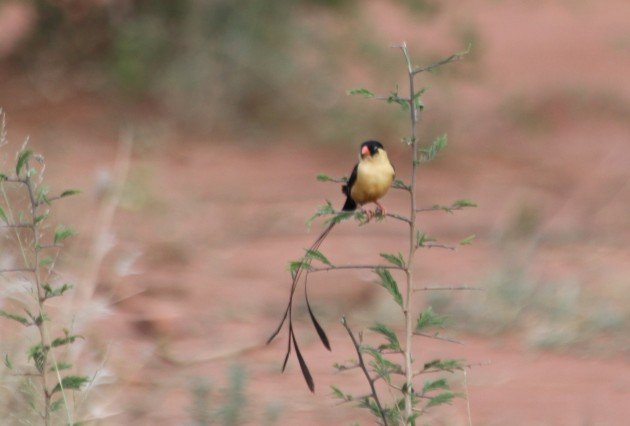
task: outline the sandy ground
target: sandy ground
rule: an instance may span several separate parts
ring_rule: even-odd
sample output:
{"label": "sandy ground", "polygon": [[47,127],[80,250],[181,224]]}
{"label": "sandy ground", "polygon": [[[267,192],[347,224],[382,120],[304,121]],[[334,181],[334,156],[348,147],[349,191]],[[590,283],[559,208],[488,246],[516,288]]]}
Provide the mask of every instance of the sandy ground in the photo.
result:
{"label": "sandy ground", "polygon": [[[272,145],[202,138],[160,120],[154,112],[138,109],[135,142],[126,186],[110,225],[107,221],[107,198],[97,196],[113,170],[119,148],[119,111],[109,101],[81,94],[57,103],[14,103],[10,99],[28,97],[27,87],[7,86],[0,103],[6,108],[12,150],[29,133],[33,147],[46,155],[51,188],[80,187],[84,194],[59,205],[57,217],[79,229],[79,237],[70,246],[62,269],[79,283],[96,273],[95,296],[79,309],[87,341],[82,357],[88,369],[111,372],[114,381],[93,390],[92,415],[108,416],[102,424],[185,424],[191,421],[192,384],[205,379],[212,385],[210,405],[221,401],[218,390],[225,385],[230,364],[243,364],[247,375],[245,423],[263,425],[265,416],[278,411],[277,425],[370,423],[364,412],[349,405],[337,406],[328,389],[332,384],[361,393],[366,387],[357,371],[335,373],[331,364],[353,358],[353,350],[338,319],[344,314],[357,331],[375,320],[400,325],[397,311],[368,272],[338,272],[311,278],[312,300],[331,338],[333,353],[323,350],[301,306],[298,316],[298,338],[317,382],[316,395],[309,394],[293,357],[284,376],[279,371],[286,342],[284,333],[270,347],[263,344],[283,311],[289,285],[286,264],[310,244],[321,224],[308,233],[303,222],[325,198],[341,204],[338,185],[314,181],[320,171],[339,177],[351,171],[359,141],[344,142],[339,148],[323,149],[288,140]],[[483,52],[466,70],[477,69],[479,76],[454,81],[441,102],[439,90],[432,90],[438,112],[449,115],[449,148],[439,160],[420,170],[419,204],[445,204],[459,198],[473,198],[481,207],[451,215],[433,212],[422,217],[423,230],[451,244],[475,232],[476,244],[451,251],[420,252],[416,273],[420,285],[467,283],[483,287],[506,262],[505,246],[499,243],[522,205],[534,205],[540,217],[542,239],[529,261],[530,274],[549,282],[575,282],[595,294],[615,285],[623,302],[628,293],[630,218],[626,211],[630,201],[630,86],[625,81],[630,64],[628,29],[622,20],[630,11],[626,2],[545,2],[529,7],[516,2],[471,2],[461,6],[448,5],[450,19],[422,26],[382,1],[366,3],[366,19],[375,19],[384,39],[416,41],[437,38],[455,25],[475,23]],[[473,367],[453,378],[456,388],[468,393],[472,423],[480,425],[621,425],[630,414],[629,342],[593,344],[586,349],[568,346],[545,352],[527,343],[527,325],[513,333],[486,336],[454,331],[464,345],[417,339],[415,349],[418,360],[446,357],[465,358]],[[378,252],[405,250],[405,228],[387,221],[360,227],[348,222],[336,228],[321,250],[336,263],[378,261]],[[470,420],[464,399],[426,416],[430,424],[465,425]],[[409,176],[406,152],[396,141],[385,141],[401,179]],[[98,235],[112,235],[114,244],[101,263],[94,264],[93,242]],[[406,211],[406,199],[394,191],[385,200],[390,211]],[[473,296],[470,303],[484,304],[484,297]],[[418,307],[428,303],[420,294]],[[457,43],[445,42],[445,52]],[[13,155],[3,148],[2,158]]]}

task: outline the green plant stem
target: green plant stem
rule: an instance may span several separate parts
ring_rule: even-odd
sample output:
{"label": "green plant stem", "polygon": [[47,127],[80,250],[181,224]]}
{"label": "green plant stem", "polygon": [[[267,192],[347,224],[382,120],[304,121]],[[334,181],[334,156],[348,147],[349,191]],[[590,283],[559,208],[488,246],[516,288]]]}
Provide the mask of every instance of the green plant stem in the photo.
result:
{"label": "green plant stem", "polygon": [[[39,252],[40,240],[39,231],[36,222],[38,202],[35,197],[34,190],[31,178],[28,174],[24,181],[27,188],[30,202],[33,234],[34,255],[33,274],[36,286],[38,307],[39,311],[38,315],[42,320],[37,322],[42,348],[43,364],[41,375],[44,400],[44,411],[42,414],[43,419],[46,426],[50,425],[50,406],[51,394],[48,389],[47,378],[48,353],[49,351],[48,338],[44,324],[45,319],[44,310],[45,292],[41,283],[39,275]],[[25,168],[29,170],[28,161]]]}
{"label": "green plant stem", "polygon": [[414,100],[415,91],[413,66],[407,48],[406,43],[403,42],[400,47],[407,63],[409,84],[409,101],[412,159],[412,163],[410,189],[409,240],[409,253],[405,268],[406,276],[406,287],[404,305],[403,309],[405,318],[405,345],[404,349],[405,369],[405,423],[409,424],[413,415],[412,399],[413,391],[412,349],[413,331],[413,307],[412,303],[413,285],[413,273],[414,255],[417,248],[417,244],[415,240],[416,228],[416,174],[419,163],[416,130],[418,115]]}
{"label": "green plant stem", "polygon": [[358,359],[358,365],[363,372],[369,384],[371,391],[371,396],[374,400],[376,404],[379,411],[380,416],[383,421],[384,426],[388,426],[388,424],[386,416],[379,399],[374,385],[375,381],[370,375],[365,364],[362,353],[361,348],[354,335],[347,323],[345,316],[343,316],[341,321],[348,333],[351,339],[357,353]]}
{"label": "green plant stem", "polygon": [[[43,357],[42,363],[43,367],[41,374],[44,400],[44,411],[42,414],[45,426],[51,425],[51,412],[50,408],[53,391],[48,388],[47,372],[48,368],[48,355],[51,355],[53,367],[57,377],[57,382],[61,388],[61,394],[64,401],[69,422],[69,424],[73,424],[72,418],[68,406],[57,362],[51,350],[49,334],[46,325],[44,304],[47,298],[40,276],[40,252],[42,248],[40,241],[39,225],[36,220],[37,216],[37,210],[40,204],[35,195],[35,187],[27,171],[25,179],[21,180],[27,186],[31,211],[31,219],[30,226],[33,231],[33,237],[34,257],[32,266],[27,264],[33,274],[37,290],[38,316],[41,320],[36,323],[39,331]],[[27,160],[26,165],[26,170],[29,170],[29,165]],[[50,279],[50,269],[46,279]]]}

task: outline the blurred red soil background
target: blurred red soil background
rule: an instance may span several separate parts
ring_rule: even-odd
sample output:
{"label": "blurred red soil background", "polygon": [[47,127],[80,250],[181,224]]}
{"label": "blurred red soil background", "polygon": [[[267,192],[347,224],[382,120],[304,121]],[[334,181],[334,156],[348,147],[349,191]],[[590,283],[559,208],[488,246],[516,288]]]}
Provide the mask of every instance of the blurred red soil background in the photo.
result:
{"label": "blurred red soil background", "polygon": [[[475,285],[486,291],[443,295],[419,294],[417,303],[450,315],[453,325],[443,332],[464,342],[463,346],[417,338],[415,349],[417,362],[443,357],[464,358],[473,367],[453,376],[455,388],[467,393],[473,425],[622,425],[630,415],[630,248],[630,79],[630,3],[623,1],[473,1],[418,4],[437,8],[430,13],[413,12],[407,2],[370,1],[353,3],[351,13],[309,4],[296,12],[303,27],[322,35],[341,51],[333,94],[309,93],[309,85],[294,86],[306,109],[314,97],[326,110],[343,106],[346,119],[323,135],[301,127],[305,118],[315,128],[334,118],[315,114],[288,122],[256,113],[260,122],[280,121],[278,132],[253,126],[246,112],[239,113],[232,126],[200,124],[185,113],[186,100],[111,92],[95,73],[84,87],[71,68],[47,68],[47,61],[32,63],[28,73],[18,59],[25,39],[36,27],[38,9],[11,2],[0,3],[0,104],[6,114],[10,145],[1,148],[4,169],[27,135],[32,148],[46,156],[49,185],[55,189],[78,187],[83,194],[58,205],[55,220],[75,226],[79,235],[66,249],[61,270],[79,288],[94,286],[94,295],[75,296],[76,323],[84,337],[80,366],[104,378],[93,390],[84,415],[103,424],[193,424],[205,388],[208,411],[230,402],[223,389],[243,374],[245,402],[241,414],[243,424],[368,424],[372,419],[351,404],[337,405],[328,387],[333,384],[362,395],[366,387],[357,371],[336,373],[331,364],[354,358],[353,349],[338,319],[344,314],[357,332],[377,320],[394,326],[401,323],[396,308],[368,272],[338,272],[311,277],[312,302],[331,338],[332,354],[322,348],[301,305],[297,333],[317,384],[315,395],[309,394],[293,357],[285,374],[280,374],[286,335],[266,347],[264,343],[284,310],[289,284],[287,260],[298,258],[322,226],[317,221],[309,233],[303,223],[326,198],[339,205],[343,200],[337,185],[315,182],[318,172],[341,177],[352,169],[362,139],[382,139],[401,179],[408,180],[408,156],[400,140],[408,130],[391,106],[345,97],[344,89],[363,86],[385,94],[397,83],[405,90],[401,54],[388,46],[403,40],[427,62],[463,49],[469,40],[473,51],[465,60],[423,80],[430,88],[420,129],[424,143],[446,131],[450,142],[437,161],[423,166],[418,177],[420,205],[448,204],[459,198],[473,199],[480,207],[453,214],[433,212],[421,217],[422,229],[449,244],[475,233],[475,244],[451,251],[420,251],[417,269],[418,285]],[[378,253],[405,250],[405,228],[386,221],[361,227],[349,222],[337,227],[321,249],[335,263],[378,261]],[[451,406],[428,412],[424,424],[469,425],[466,401],[460,398]],[[348,13],[353,16],[349,29],[369,32],[379,54],[349,55]],[[383,202],[391,212],[406,212],[406,199],[393,190]],[[113,198],[107,193],[119,178],[125,179],[121,194]],[[296,49],[307,68],[312,52]],[[130,157],[124,151],[130,134],[133,141]],[[206,111],[209,116],[222,116],[216,106]]]}

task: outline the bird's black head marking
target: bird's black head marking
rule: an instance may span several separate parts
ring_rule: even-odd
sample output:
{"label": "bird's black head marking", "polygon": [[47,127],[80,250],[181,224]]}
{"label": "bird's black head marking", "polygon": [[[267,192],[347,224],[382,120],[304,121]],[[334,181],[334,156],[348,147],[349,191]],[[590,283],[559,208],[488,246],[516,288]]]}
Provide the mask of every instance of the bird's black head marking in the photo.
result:
{"label": "bird's black head marking", "polygon": [[384,149],[383,145],[380,142],[372,140],[368,140],[370,141],[363,142],[361,146],[361,153],[363,154],[365,147],[369,151],[369,155],[371,156],[375,155],[378,151],[378,149]]}

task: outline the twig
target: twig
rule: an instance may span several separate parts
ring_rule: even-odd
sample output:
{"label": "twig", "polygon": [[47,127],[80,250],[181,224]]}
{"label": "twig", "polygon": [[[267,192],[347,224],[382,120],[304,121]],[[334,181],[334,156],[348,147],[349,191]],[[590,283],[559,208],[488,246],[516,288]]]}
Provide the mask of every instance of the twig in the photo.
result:
{"label": "twig", "polygon": [[[376,218],[389,217],[398,220],[402,221],[409,224],[411,223],[410,219],[401,215],[392,213],[387,213],[383,214],[372,216]],[[341,210],[343,211],[334,211],[330,213],[330,215],[335,216],[342,214],[355,213],[352,211],[345,211]],[[369,222],[370,218],[369,217],[365,223]]]}
{"label": "twig", "polygon": [[416,229],[416,175],[419,164],[418,151],[418,141],[416,135],[416,128],[418,120],[418,111],[415,105],[415,86],[413,68],[410,56],[405,41],[399,47],[402,52],[406,62],[408,71],[409,91],[410,131],[412,155],[412,163],[410,188],[409,192],[410,196],[410,217],[409,248],[408,257],[405,268],[406,276],[406,296],[404,302],[403,312],[405,319],[405,345],[404,349],[405,369],[405,390],[404,394],[405,402],[404,422],[409,423],[413,416],[412,405],[413,373],[412,368],[413,359],[412,354],[412,339],[413,335],[412,314],[413,263],[415,253],[418,247],[415,239]]}
{"label": "twig", "polygon": [[65,247],[64,246],[63,244],[56,243],[58,244],[49,244],[41,245],[40,248],[43,249],[61,248]]}
{"label": "twig", "polygon": [[362,269],[366,270],[383,269],[404,270],[401,267],[393,265],[338,265],[333,265],[328,267],[322,267],[318,268],[312,267],[308,272],[319,272],[336,270],[351,269]]}
{"label": "twig", "polygon": [[361,368],[369,384],[371,391],[371,396],[374,400],[378,408],[381,417],[385,426],[389,425],[388,424],[385,414],[377,394],[374,384],[374,379],[370,375],[365,364],[361,350],[359,345],[352,331],[349,327],[346,319],[344,315],[341,320],[343,325],[347,331],[351,339],[358,357],[358,361]]}
{"label": "twig", "polygon": [[385,216],[405,222],[409,224],[411,224],[411,220],[401,215],[389,213],[386,213]]}
{"label": "twig", "polygon": [[357,396],[353,396],[352,399],[345,399],[341,401],[336,404],[337,406],[345,404],[351,402],[356,402],[354,401],[365,399],[371,397],[371,394],[365,394],[367,395]]}
{"label": "twig", "polygon": [[472,421],[470,404],[469,397],[468,386],[467,377],[467,373],[466,369],[463,370],[464,380],[464,384],[466,399],[467,410],[468,422],[468,426],[472,426]]}
{"label": "twig", "polygon": [[456,246],[452,246],[439,243],[427,242],[429,243],[424,243],[421,245],[419,245],[419,247],[428,248],[426,249],[437,248],[445,249],[449,250],[454,251],[458,248]]}
{"label": "twig", "polygon": [[412,290],[417,291],[455,291],[464,290],[481,291],[485,291],[485,289],[483,288],[467,286],[449,287],[444,287],[436,286],[434,287],[416,287]]}
{"label": "twig", "polygon": [[417,331],[412,334],[416,335],[434,339],[445,341],[452,343],[463,345],[463,342],[460,341],[453,338],[442,336],[436,333],[434,335]]}
{"label": "twig", "polygon": [[414,68],[411,75],[415,75],[426,71],[430,71],[443,65],[460,60],[464,56],[470,52],[471,45],[469,45],[466,51],[456,53],[446,58],[434,63],[427,66]]}
{"label": "twig", "polygon": [[454,205],[448,206],[434,205],[436,206],[420,208],[416,209],[416,212],[420,213],[421,212],[442,211],[449,213],[452,213],[453,211],[462,210],[467,207],[471,207],[473,206],[468,206]]}

